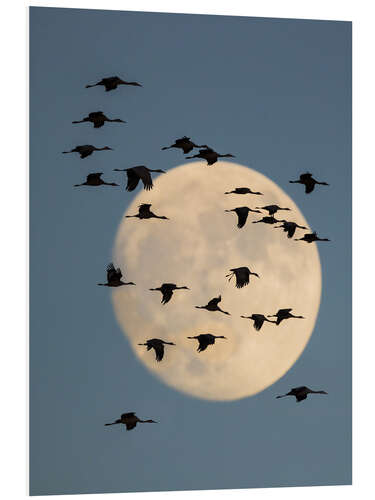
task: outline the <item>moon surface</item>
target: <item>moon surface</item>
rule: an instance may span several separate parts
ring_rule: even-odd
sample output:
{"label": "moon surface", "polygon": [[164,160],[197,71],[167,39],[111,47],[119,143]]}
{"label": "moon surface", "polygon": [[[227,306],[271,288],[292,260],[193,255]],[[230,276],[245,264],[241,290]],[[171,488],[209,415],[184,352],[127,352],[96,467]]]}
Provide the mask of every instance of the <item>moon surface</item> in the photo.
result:
{"label": "moon surface", "polygon": [[[151,209],[156,215],[167,216],[170,220],[123,218],[118,229],[114,247],[114,264],[122,269],[126,281],[134,281],[137,286],[125,286],[114,290],[112,297],[116,317],[135,354],[150,371],[168,385],[189,395],[208,400],[234,400],[254,395],[274,383],[288,371],[302,353],[313,331],[319,308],[321,292],[321,267],[316,244],[293,241],[308,231],[297,228],[294,238],[288,240],[286,233],[270,224],[252,224],[269,213],[249,213],[246,225],[238,230],[236,213],[224,210],[244,206],[252,208],[273,204],[292,209],[277,212],[276,218],[294,221],[303,226],[309,227],[302,213],[290,197],[274,182],[255,170],[232,162],[220,161],[210,167],[201,161],[181,165],[155,178],[153,191],[141,190],[123,215],[136,215],[140,203],[152,203]],[[280,308],[293,308],[294,315],[302,315],[306,319],[288,319],[277,325],[265,322],[260,332],[255,330],[252,321],[239,317],[258,313],[266,315],[275,314]],[[235,286],[235,278],[228,282],[229,269],[246,266],[261,277],[251,276],[249,285],[238,290]],[[165,346],[164,360],[156,363],[154,351],[138,344],[152,338],[175,342],[176,346]],[[224,335],[228,340],[221,339],[201,353],[197,353],[198,341],[186,339],[202,333]],[[163,283],[173,283],[191,290],[176,290],[167,305],[161,305],[161,292],[149,291]],[[195,309],[221,294],[220,307],[231,315]],[[237,187],[248,187],[264,195],[223,194]]]}

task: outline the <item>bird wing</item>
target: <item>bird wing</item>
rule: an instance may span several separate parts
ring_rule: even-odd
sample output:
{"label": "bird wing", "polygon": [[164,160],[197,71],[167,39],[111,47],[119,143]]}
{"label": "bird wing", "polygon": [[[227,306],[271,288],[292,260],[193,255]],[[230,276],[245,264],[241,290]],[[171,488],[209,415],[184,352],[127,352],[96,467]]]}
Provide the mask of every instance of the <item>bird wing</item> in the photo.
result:
{"label": "bird wing", "polygon": [[259,331],[261,328],[264,322],[264,317],[261,315],[253,315],[254,326],[255,330]]}
{"label": "bird wing", "polygon": [[299,402],[306,399],[307,398],[307,394],[305,393],[301,393],[303,394],[298,394],[295,396],[297,401],[298,402]]}
{"label": "bird wing", "polygon": [[127,183],[126,190],[129,191],[133,191],[137,186],[139,182],[140,178],[136,171],[134,169],[130,169],[128,170],[127,171]]}
{"label": "bird wing", "polygon": [[248,210],[245,211],[245,210],[236,209],[236,211],[238,218],[238,222],[237,226],[238,228],[242,228],[245,224],[248,216]]}
{"label": "bird wing", "polygon": [[151,204],[141,204],[139,207],[139,215],[144,216],[146,216],[150,214],[150,210]]}
{"label": "bird wing", "polygon": [[193,149],[194,148],[193,144],[189,142],[190,143],[184,143],[180,146],[182,149],[184,154],[190,153]]}
{"label": "bird wing", "polygon": [[305,181],[305,192],[306,194],[311,193],[314,189],[315,184],[313,180],[311,179],[309,179]]}
{"label": "bird wing", "polygon": [[302,182],[310,180],[312,178],[312,174],[310,173],[305,173],[300,175],[300,179]]}
{"label": "bird wing", "polygon": [[287,231],[287,234],[288,238],[292,238],[295,233],[296,229],[296,226],[291,224],[287,226],[285,230]]}
{"label": "bird wing", "polygon": [[287,308],[283,309],[279,309],[279,312],[278,310],[277,315],[284,315],[292,311],[292,308]]}
{"label": "bird wing", "polygon": [[162,293],[162,299],[161,303],[164,304],[168,303],[172,297],[173,293],[173,289],[169,288],[163,286]]}
{"label": "bird wing", "polygon": [[197,350],[198,352],[202,352],[202,351],[206,350],[209,344],[209,342],[207,338],[203,336],[199,336],[198,339],[199,345]]}
{"label": "bird wing", "polygon": [[137,421],[130,421],[132,422],[127,422],[125,423],[126,427],[127,430],[131,430],[135,428],[137,424]]}
{"label": "bird wing", "polygon": [[158,342],[153,345],[154,351],[155,349],[156,361],[160,362],[163,358],[164,354],[164,346],[162,343]]}
{"label": "bird wing", "polygon": [[217,306],[221,301],[221,294],[219,297],[211,299],[208,303],[207,306]]}
{"label": "bird wing", "polygon": [[104,119],[95,119],[94,124],[94,128],[99,128],[103,126],[105,122]]}
{"label": "bird wing", "polygon": [[100,179],[102,174],[103,173],[91,173],[87,175],[87,182],[96,181]]}
{"label": "bird wing", "polygon": [[110,77],[108,78],[104,78],[101,83],[105,86],[105,90],[108,91],[110,91],[116,89],[118,84],[118,78],[116,77]]}
{"label": "bird wing", "polygon": [[122,276],[122,273],[120,269],[119,268],[116,270],[112,262],[107,267],[107,279],[108,283],[119,280]]}
{"label": "bird wing", "polygon": [[249,282],[250,272],[248,268],[244,267],[235,270],[236,282],[236,286],[237,288],[241,288],[249,284]]}
{"label": "bird wing", "polygon": [[152,189],[153,185],[153,183],[151,175],[149,171],[145,167],[141,166],[137,167],[134,168],[138,169],[137,172],[143,183],[146,190],[148,190]]}
{"label": "bird wing", "polygon": [[127,412],[129,413],[124,413],[121,415],[121,419],[124,419],[135,416],[135,413],[133,412]]}

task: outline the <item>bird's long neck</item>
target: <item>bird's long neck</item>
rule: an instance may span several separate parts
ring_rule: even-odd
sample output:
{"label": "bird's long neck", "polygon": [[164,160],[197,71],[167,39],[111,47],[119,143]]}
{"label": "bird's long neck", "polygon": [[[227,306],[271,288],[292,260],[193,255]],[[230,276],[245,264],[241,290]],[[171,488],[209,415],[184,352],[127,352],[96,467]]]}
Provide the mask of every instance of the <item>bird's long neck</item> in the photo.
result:
{"label": "bird's long neck", "polygon": [[83,183],[74,185],[74,187],[77,187],[87,185],[87,182],[85,182]]}
{"label": "bird's long neck", "polygon": [[82,123],[86,121],[88,121],[84,119],[79,121],[74,121],[72,122],[73,124]]}
{"label": "bird's long neck", "polygon": [[277,398],[282,398],[287,396],[291,396],[291,394],[287,393],[289,394],[280,395],[275,398],[279,399]]}
{"label": "bird's long neck", "polygon": [[129,218],[134,218],[135,217],[136,218],[140,218],[140,215],[138,214],[134,215],[128,215],[124,217]]}
{"label": "bird's long neck", "polygon": [[98,286],[109,286],[109,284],[107,283],[98,283]]}
{"label": "bird's long neck", "polygon": [[127,169],[120,169],[116,168],[116,169],[113,170],[115,171],[127,171]]}
{"label": "bird's long neck", "polygon": [[304,317],[302,316],[291,315],[292,318],[304,319]]}
{"label": "bird's long neck", "polygon": [[310,390],[310,393],[319,394],[326,394],[325,391],[320,390],[316,391],[314,390]]}

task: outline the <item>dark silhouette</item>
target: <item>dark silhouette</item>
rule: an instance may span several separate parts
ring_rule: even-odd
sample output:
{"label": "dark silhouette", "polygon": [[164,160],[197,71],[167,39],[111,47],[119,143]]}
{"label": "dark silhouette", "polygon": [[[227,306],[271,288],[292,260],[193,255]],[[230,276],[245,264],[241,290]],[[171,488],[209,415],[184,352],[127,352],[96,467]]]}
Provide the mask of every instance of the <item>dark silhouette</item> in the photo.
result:
{"label": "dark silhouette", "polygon": [[217,336],[210,334],[201,334],[197,336],[187,337],[189,339],[197,339],[199,343],[197,350],[199,352],[205,351],[209,344],[210,345],[216,344],[215,343],[215,339],[219,338],[226,339],[226,337],[222,336]]}
{"label": "dark silhouette", "polygon": [[167,342],[163,340],[159,339],[149,339],[151,340],[147,340],[144,344],[140,343],[137,345],[147,346],[147,351],[151,350],[153,347],[154,351],[155,349],[156,361],[160,362],[163,359],[164,355],[164,344],[171,345],[177,345],[172,342]]}
{"label": "dark silhouette", "polygon": [[186,157],[186,159],[199,158],[201,158],[207,161],[207,165],[212,165],[217,162],[218,158],[224,158],[229,157],[234,158],[235,156],[231,154],[220,154],[215,151],[211,148],[209,147],[205,147],[205,149],[200,149],[198,154],[191,156]]}
{"label": "dark silhouette", "polygon": [[291,315],[292,308],[287,308],[285,309],[280,309],[276,314],[272,315],[268,315],[268,317],[275,317],[277,318],[276,323],[276,325],[279,325],[282,321],[287,319],[292,318],[304,319],[304,317],[302,316],[296,316],[292,314]]}
{"label": "dark silhouette", "polygon": [[276,396],[277,399],[282,398],[288,396],[295,396],[296,398],[296,402],[299,402],[306,399],[308,394],[328,394],[327,392],[320,390],[321,391],[316,391],[312,390],[305,386],[301,386],[296,388],[292,388],[290,392],[284,395]]}
{"label": "dark silhouette", "polygon": [[89,156],[95,151],[113,150],[110,147],[106,146],[102,148],[98,148],[92,145],[81,145],[76,147],[70,151],[64,151],[63,154],[74,153],[76,152],[80,154],[80,158],[83,159]]}
{"label": "dark silhouette", "polygon": [[263,218],[257,221],[253,221],[252,223],[257,223],[274,224],[280,222],[287,222],[283,220],[278,220],[272,216],[264,216]]}
{"label": "dark silhouette", "polygon": [[295,233],[297,227],[298,228],[305,229],[305,230],[309,228],[302,226],[301,226],[297,224],[294,222],[285,221],[279,226],[275,226],[275,228],[283,228],[283,232],[287,232],[287,236],[288,238],[292,238]]}
{"label": "dark silhouette", "polygon": [[127,123],[126,122],[120,119],[110,119],[101,111],[96,111],[98,112],[93,112],[89,113],[89,115],[81,120],[71,122],[74,124],[80,123],[89,122],[93,123],[94,127],[94,128],[98,128],[102,127],[106,122]]}
{"label": "dark silhouette", "polygon": [[307,194],[312,192],[313,191],[316,184],[328,186],[329,184],[325,182],[321,182],[317,181],[313,178],[311,173],[305,173],[300,175],[299,179],[294,181],[288,181],[291,183],[297,183],[305,185],[305,193]]}
{"label": "dark silhouette", "polygon": [[153,184],[151,176],[151,172],[163,173],[167,173],[163,170],[157,169],[150,169],[145,166],[136,166],[131,168],[119,169],[114,169],[114,171],[125,171],[127,174],[127,182],[126,191],[133,191],[137,186],[140,180],[142,181],[145,190],[149,190],[153,188]]}
{"label": "dark silhouette", "polygon": [[134,86],[142,87],[142,85],[136,82],[131,82],[125,81],[120,78],[116,76],[112,76],[114,77],[110,77],[104,78],[97,83],[96,84],[86,85],[85,88],[89,88],[97,86],[104,86],[106,91],[109,92],[107,91],[115,90],[119,85],[123,85]]}
{"label": "dark silhouette", "polygon": [[183,137],[175,140],[175,143],[170,146],[166,147],[163,147],[162,150],[165,150],[173,148],[182,149],[184,154],[186,154],[190,152],[194,148],[205,148],[208,146],[204,145],[197,145],[191,141],[189,137],[185,136]]}
{"label": "dark silhouette", "polygon": [[234,275],[236,278],[236,286],[237,288],[241,288],[248,285],[250,279],[250,275],[253,275],[259,278],[259,274],[251,272],[248,267],[239,267],[241,268],[236,268],[230,269],[231,273],[225,276],[230,278],[229,279],[228,281],[230,281]]}
{"label": "dark silhouette", "polygon": [[229,192],[225,192],[224,194],[250,194],[259,195],[263,195],[263,193],[259,192],[253,192],[250,188],[244,187],[239,187]]}
{"label": "dark silhouette", "polygon": [[127,431],[131,430],[136,427],[137,423],[158,423],[150,419],[148,420],[142,420],[137,417],[134,412],[129,412],[131,413],[125,413],[121,415],[120,419],[119,419],[114,422],[105,424],[105,426],[108,426],[118,424],[123,424],[127,427],[126,428]]}
{"label": "dark silhouette", "polygon": [[115,269],[115,268],[112,262],[107,267],[107,283],[98,283],[99,286],[116,287],[118,287],[126,285],[135,285],[135,283],[131,282],[124,282],[120,279],[124,276],[123,275],[120,269],[120,268]]}
{"label": "dark silhouette", "polygon": [[241,318],[253,320],[255,330],[259,331],[265,321],[268,322],[276,324],[276,321],[272,321],[267,319],[263,314],[253,314],[250,316],[241,316]]}
{"label": "dark silhouette", "polygon": [[275,204],[271,205],[269,205],[262,207],[255,207],[258,209],[264,210],[268,211],[269,215],[272,216],[278,211],[281,210],[289,211],[292,209],[288,208],[282,208]]}
{"label": "dark silhouette", "polygon": [[312,232],[314,233],[306,233],[302,238],[296,239],[294,240],[297,241],[304,241],[308,243],[311,243],[317,241],[330,241],[330,240],[326,238],[322,238],[318,237],[316,232]]}
{"label": "dark silhouette", "polygon": [[159,288],[148,289],[151,291],[160,291],[162,294],[162,298],[161,303],[165,305],[165,304],[169,302],[172,297],[173,293],[174,290],[178,290],[183,289],[189,290],[189,288],[185,286],[183,286],[179,287],[174,284],[170,283],[165,283],[158,287]]}
{"label": "dark silhouette", "polygon": [[165,216],[159,216],[150,211],[150,206],[151,208],[152,204],[142,204],[138,207],[139,209],[138,214],[125,216],[126,218],[130,218],[135,217],[141,219],[146,219],[155,218],[167,220],[169,219]]}
{"label": "dark silhouette", "polygon": [[234,212],[237,214],[238,220],[237,226],[238,228],[242,228],[245,224],[247,220],[248,214],[249,212],[262,213],[258,210],[254,210],[249,208],[245,206],[246,207],[240,207],[233,209],[229,210],[225,210],[225,212]]}
{"label": "dark silhouette", "polygon": [[219,311],[227,315],[230,315],[230,313],[222,310],[218,305],[221,301],[222,299],[220,294],[217,298],[214,298],[209,301],[207,305],[203,306],[195,306],[196,308],[201,309],[205,309],[209,311]]}
{"label": "dark silhouette", "polygon": [[74,185],[74,187],[85,186],[98,186],[102,185],[115,186],[119,186],[118,184],[114,183],[108,183],[102,180],[101,177],[103,173],[99,173],[91,173],[87,175],[86,182],[79,184]]}

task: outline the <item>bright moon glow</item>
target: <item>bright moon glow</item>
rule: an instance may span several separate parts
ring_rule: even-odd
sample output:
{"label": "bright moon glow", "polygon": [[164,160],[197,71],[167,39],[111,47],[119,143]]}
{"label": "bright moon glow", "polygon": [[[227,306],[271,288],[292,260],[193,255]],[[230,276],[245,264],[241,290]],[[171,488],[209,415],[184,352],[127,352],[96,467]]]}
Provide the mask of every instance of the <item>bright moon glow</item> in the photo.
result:
{"label": "bright moon glow", "polygon": [[[124,271],[126,281],[134,281],[137,286],[125,286],[113,291],[113,300],[116,316],[136,355],[152,373],[174,388],[196,397],[212,400],[233,400],[253,395],[273,384],[294,364],[304,349],[312,333],[318,312],[321,292],[321,268],[316,244],[293,241],[308,231],[297,228],[294,238],[289,240],[285,233],[272,225],[252,222],[268,214],[249,213],[246,225],[241,229],[237,229],[237,215],[223,210],[244,206],[252,208],[273,204],[293,209],[277,212],[276,218],[290,220],[307,227],[308,223],[292,199],[275,183],[255,170],[233,163],[220,161],[211,167],[200,161],[179,166],[157,177],[152,191],[141,190],[124,215],[137,214],[140,203],[152,203],[151,209],[155,214],[167,216],[170,220],[123,218],[118,230],[114,252],[114,263]],[[278,309],[291,307],[295,315],[302,315],[307,319],[287,319],[278,326],[265,322],[259,333],[254,329],[252,321],[240,318],[254,313],[275,314]],[[241,289],[236,289],[234,277],[229,283],[225,276],[230,269],[245,266],[260,275],[260,279],[251,275],[249,285]],[[175,342],[176,346],[165,346],[165,358],[159,364],[155,359],[155,352],[137,344],[152,338]],[[163,283],[174,283],[180,286],[188,286],[191,290],[176,290],[169,304],[161,305],[161,292],[150,292],[149,288],[159,287]],[[228,340],[221,339],[201,353],[197,353],[198,341],[185,338],[202,333],[224,335]],[[220,307],[232,315],[195,309],[221,294]],[[237,187],[248,187],[264,195],[223,194]]]}

